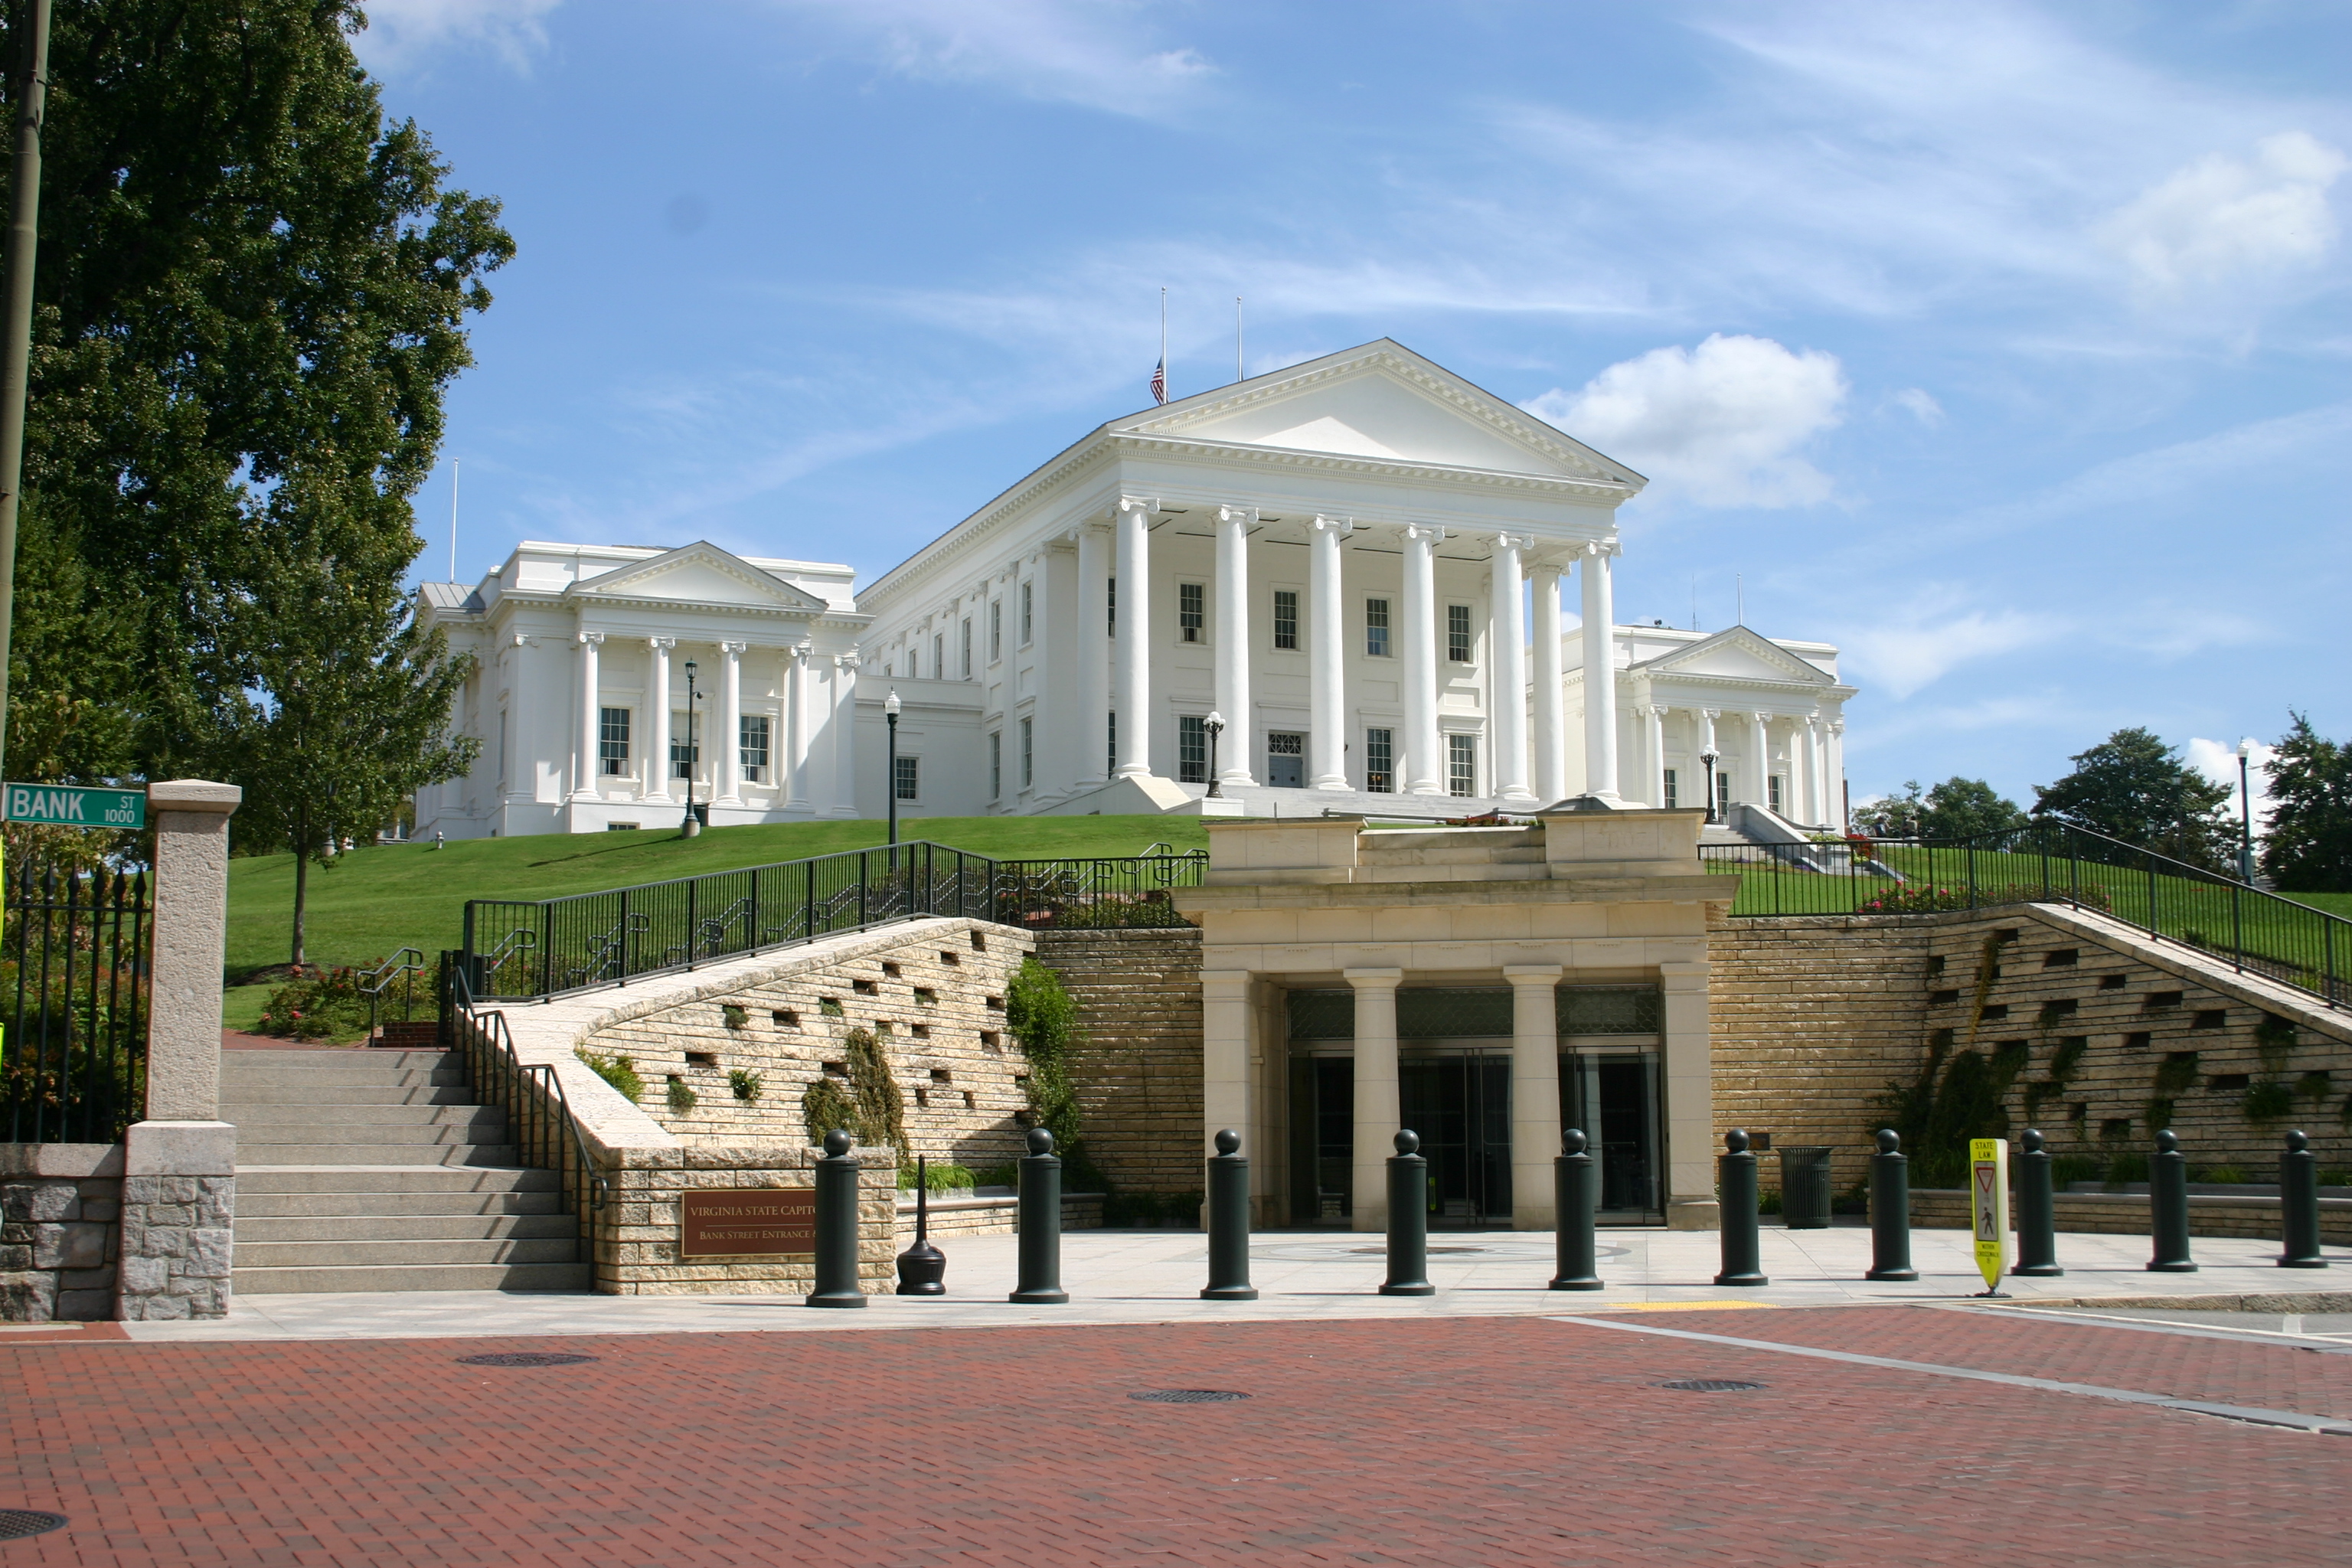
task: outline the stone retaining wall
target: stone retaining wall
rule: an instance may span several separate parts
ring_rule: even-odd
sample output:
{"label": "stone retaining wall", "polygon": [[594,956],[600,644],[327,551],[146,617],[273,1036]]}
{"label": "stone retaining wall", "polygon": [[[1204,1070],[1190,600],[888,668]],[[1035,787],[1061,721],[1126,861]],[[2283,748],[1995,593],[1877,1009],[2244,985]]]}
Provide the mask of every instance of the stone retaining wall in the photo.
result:
{"label": "stone retaining wall", "polygon": [[1075,1000],[1085,1038],[1072,1055],[1070,1076],[1080,1107],[1087,1150],[1107,1176],[1122,1191],[1182,1194],[1202,1190],[1202,1023],[1200,931],[1188,926],[1171,929],[1038,931],[1037,958],[1055,970]]}
{"label": "stone retaining wall", "polygon": [[121,1146],[114,1144],[0,1144],[0,1321],[103,1321],[114,1319],[122,1183]]}

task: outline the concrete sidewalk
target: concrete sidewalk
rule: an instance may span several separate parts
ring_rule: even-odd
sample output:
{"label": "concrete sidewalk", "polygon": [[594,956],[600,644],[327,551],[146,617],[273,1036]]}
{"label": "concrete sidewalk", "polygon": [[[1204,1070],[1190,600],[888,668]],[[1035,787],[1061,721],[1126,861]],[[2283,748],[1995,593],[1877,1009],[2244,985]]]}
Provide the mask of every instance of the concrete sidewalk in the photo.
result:
{"label": "concrete sidewalk", "polygon": [[[1867,1283],[1868,1231],[1840,1227],[1815,1231],[1764,1230],[1761,1249],[1769,1287],[1729,1290],[1710,1283],[1719,1266],[1716,1235],[1646,1228],[1601,1233],[1602,1291],[1551,1292],[1553,1242],[1549,1233],[1449,1232],[1431,1237],[1432,1298],[1380,1297],[1385,1254],[1380,1236],[1314,1231],[1264,1233],[1252,1240],[1255,1303],[1204,1303],[1206,1243],[1199,1231],[1090,1230],[1065,1236],[1061,1281],[1073,1299],[1066,1307],[1013,1306],[1003,1300],[1016,1280],[1014,1236],[947,1237],[947,1298],[871,1297],[866,1310],[809,1310],[796,1296],[608,1296],[485,1292],[274,1295],[236,1299],[226,1320],[122,1324],[134,1340],[230,1341],[867,1329],[1452,1317],[1736,1306],[1801,1306],[1955,1300],[1982,1290],[1965,1231],[1915,1231],[1916,1283]],[[2352,1290],[2352,1249],[2328,1248],[2329,1270],[2279,1269],[2276,1243],[2241,1238],[2199,1238],[2197,1274],[2149,1274],[2147,1237],[2066,1234],[2058,1239],[2063,1278],[2004,1280],[2002,1291],[2021,1300]]]}

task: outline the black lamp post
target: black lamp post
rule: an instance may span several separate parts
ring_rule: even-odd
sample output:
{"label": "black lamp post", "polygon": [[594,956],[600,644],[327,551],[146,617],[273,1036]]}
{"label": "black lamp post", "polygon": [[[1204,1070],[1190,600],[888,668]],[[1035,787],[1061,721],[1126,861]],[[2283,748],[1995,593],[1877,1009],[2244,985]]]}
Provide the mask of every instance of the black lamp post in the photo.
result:
{"label": "black lamp post", "polygon": [[2250,885],[2253,882],[2254,867],[2251,830],[2250,764],[2255,743],[2252,738],[2242,739],[2238,752],[2241,768],[2242,837],[2240,862],[2241,880]]}
{"label": "black lamp post", "polygon": [[1721,754],[1712,750],[1706,750],[1700,754],[1705,778],[1706,814],[1706,820],[1710,824],[1719,822],[1717,785],[1716,764]]}
{"label": "black lamp post", "polygon": [[891,863],[895,868],[896,861],[895,849],[899,841],[898,811],[898,795],[896,736],[902,704],[893,689],[886,697],[883,706],[887,726],[887,742],[886,776],[886,790],[887,800],[887,841],[892,849]]}
{"label": "black lamp post", "polygon": [[1220,713],[1213,710],[1205,719],[1203,726],[1208,741],[1209,780],[1205,798],[1223,799],[1218,763],[1219,755],[1219,738],[1225,725]]}
{"label": "black lamp post", "polygon": [[695,809],[695,769],[698,755],[696,741],[697,662],[690,658],[684,662],[684,671],[688,687],[688,731],[686,749],[687,781],[688,786],[682,836],[690,838],[698,836],[701,825]]}

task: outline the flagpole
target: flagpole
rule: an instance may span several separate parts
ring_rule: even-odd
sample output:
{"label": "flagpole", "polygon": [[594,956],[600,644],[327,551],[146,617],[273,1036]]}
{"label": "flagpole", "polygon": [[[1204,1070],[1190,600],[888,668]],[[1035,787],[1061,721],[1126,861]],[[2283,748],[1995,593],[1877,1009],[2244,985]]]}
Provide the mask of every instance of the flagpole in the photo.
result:
{"label": "flagpole", "polygon": [[1241,296],[1236,296],[1236,382],[1245,379],[1243,349],[1243,300]]}
{"label": "flagpole", "polygon": [[1164,286],[1160,290],[1161,298],[1161,313],[1162,341],[1160,361],[1164,379],[1168,354],[1167,308],[1167,289]]}

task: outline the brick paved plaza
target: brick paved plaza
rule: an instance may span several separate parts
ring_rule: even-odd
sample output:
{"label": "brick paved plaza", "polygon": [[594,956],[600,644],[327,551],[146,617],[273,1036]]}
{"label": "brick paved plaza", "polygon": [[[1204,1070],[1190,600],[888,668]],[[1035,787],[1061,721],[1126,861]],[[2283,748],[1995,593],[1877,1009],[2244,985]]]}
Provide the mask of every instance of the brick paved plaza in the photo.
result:
{"label": "brick paved plaza", "polygon": [[[2352,1416],[2352,1345],[2102,1320],[2005,1316],[1948,1304],[1733,1309],[1675,1306],[1609,1315],[1635,1332],[1537,1315],[1337,1321],[208,1343],[130,1342],[111,1324],[0,1339],[13,1476],[0,1505],[58,1510],[67,1529],[0,1547],[0,1560],[58,1565],[542,1563],[595,1568],[775,1563],[1903,1563],[2041,1558],[2074,1563],[2338,1563],[2351,1558],[2352,1440],[2074,1394],[1707,1342],[1721,1335],[2306,1415]],[[534,1368],[469,1366],[460,1357],[516,1350],[596,1358]],[[1188,1387],[1243,1392],[1244,1402],[1143,1404],[1130,1394]],[[1754,1391],[1684,1393],[1657,1385],[1683,1378],[1754,1381]]]}

